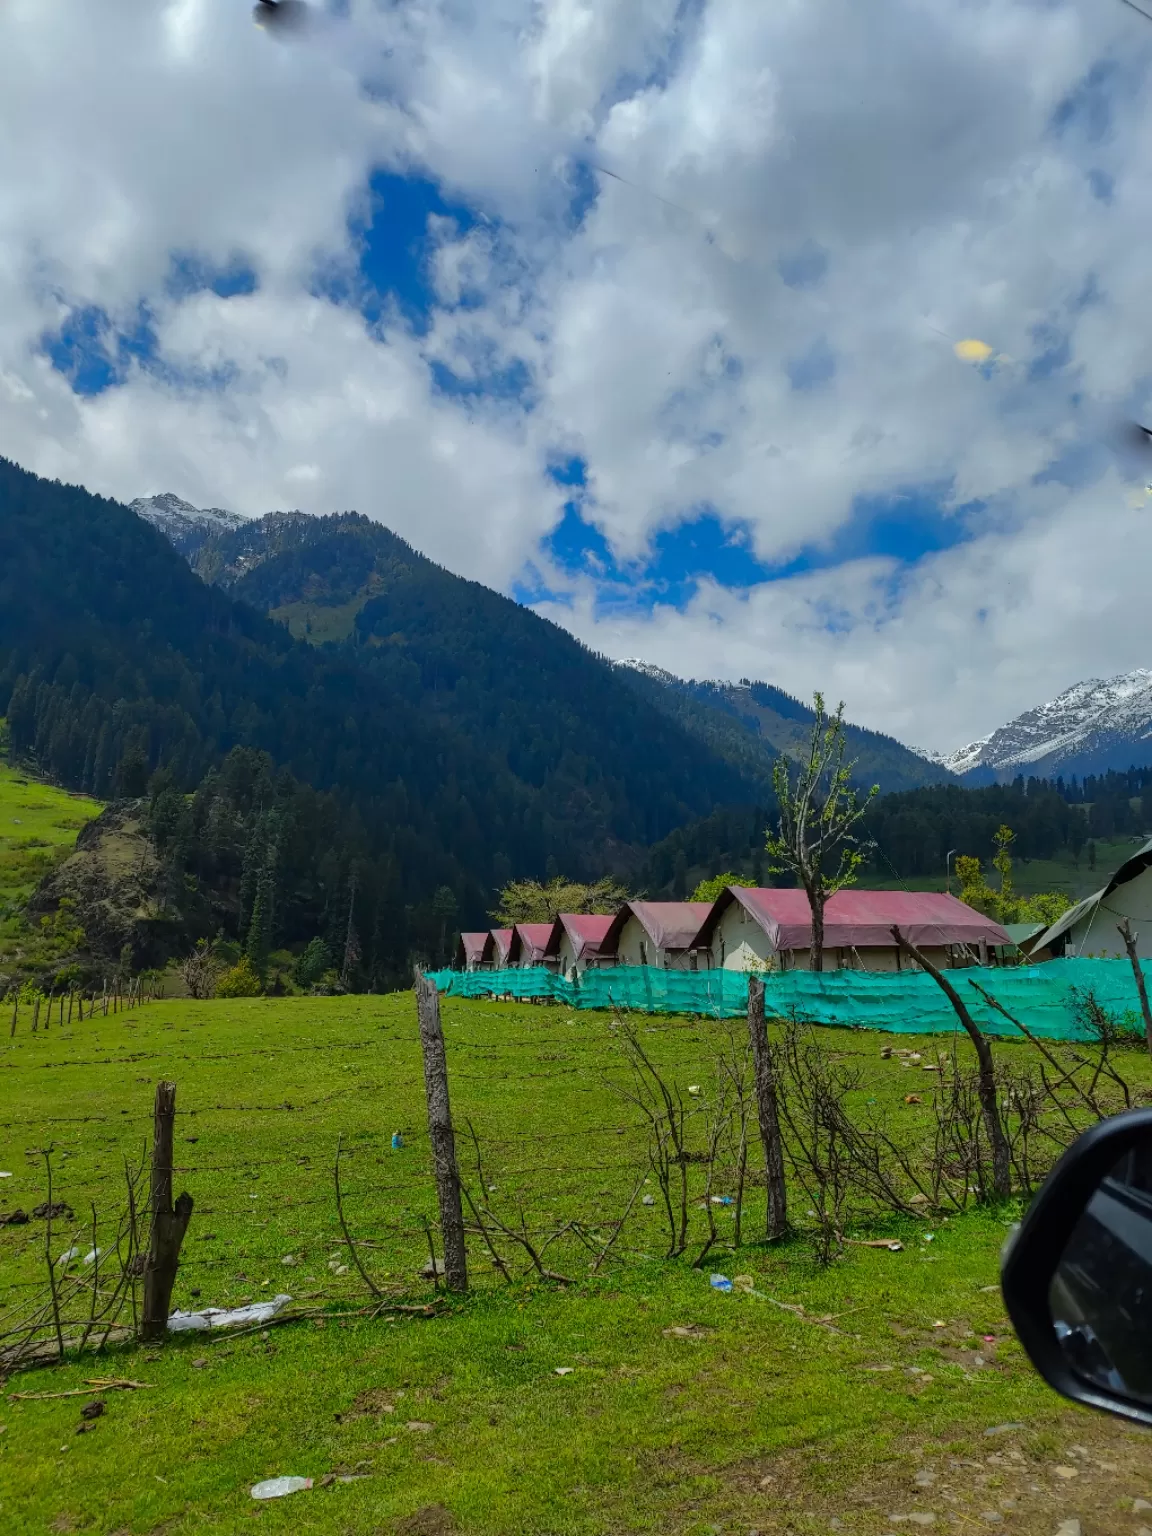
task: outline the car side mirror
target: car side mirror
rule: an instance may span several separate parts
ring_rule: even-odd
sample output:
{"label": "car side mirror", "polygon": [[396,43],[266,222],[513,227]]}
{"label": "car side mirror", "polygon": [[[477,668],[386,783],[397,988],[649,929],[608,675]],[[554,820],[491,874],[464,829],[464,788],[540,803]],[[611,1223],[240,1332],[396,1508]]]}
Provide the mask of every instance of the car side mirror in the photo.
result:
{"label": "car side mirror", "polygon": [[1032,1363],[1050,1385],[1069,1399],[1152,1426],[1152,1108],[1117,1115],[1088,1130],[1061,1156],[1005,1249],[1002,1260],[1002,1290],[1008,1314]]}

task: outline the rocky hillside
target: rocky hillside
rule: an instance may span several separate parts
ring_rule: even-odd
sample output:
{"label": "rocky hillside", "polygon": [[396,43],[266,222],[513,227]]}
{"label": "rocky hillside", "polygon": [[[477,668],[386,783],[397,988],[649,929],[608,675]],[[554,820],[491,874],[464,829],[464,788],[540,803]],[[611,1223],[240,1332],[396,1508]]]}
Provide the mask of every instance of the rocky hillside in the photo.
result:
{"label": "rocky hillside", "polygon": [[138,498],[130,504],[130,510],[163,533],[186,558],[191,558],[210,537],[241,528],[247,520],[241,515],[219,508],[198,509],[171,493],[164,493],[146,498]]}
{"label": "rocky hillside", "polygon": [[973,783],[1002,781],[1016,777],[1082,777],[1152,764],[1152,670],[1137,669],[1106,680],[1090,679],[1076,684],[1056,697],[1029,710],[985,736],[938,760],[944,766]]}
{"label": "rocky hillside", "polygon": [[81,830],[73,853],[30,895],[27,910],[33,920],[58,913],[63,902],[69,902],[84,935],[82,953],[74,958],[98,968],[103,964],[115,964],[131,953],[130,971],[159,966],[188,952],[196,938],[214,933],[220,917],[201,890],[182,889],[177,894],[165,889],[165,872],[146,827],[148,802],[138,799],[114,802]]}

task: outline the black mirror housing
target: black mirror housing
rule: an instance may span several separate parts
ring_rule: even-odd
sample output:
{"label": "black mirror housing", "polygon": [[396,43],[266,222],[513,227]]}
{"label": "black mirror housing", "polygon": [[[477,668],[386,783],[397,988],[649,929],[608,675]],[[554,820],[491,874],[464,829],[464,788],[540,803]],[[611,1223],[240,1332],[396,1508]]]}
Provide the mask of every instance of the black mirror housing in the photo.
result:
{"label": "black mirror housing", "polygon": [[1069,1399],[1144,1425],[1152,1425],[1152,1109],[1137,1109],[1112,1117],[1089,1129],[1061,1156],[1004,1251],[1001,1280],[1004,1303],[1019,1338],[1036,1369],[1053,1388]]}

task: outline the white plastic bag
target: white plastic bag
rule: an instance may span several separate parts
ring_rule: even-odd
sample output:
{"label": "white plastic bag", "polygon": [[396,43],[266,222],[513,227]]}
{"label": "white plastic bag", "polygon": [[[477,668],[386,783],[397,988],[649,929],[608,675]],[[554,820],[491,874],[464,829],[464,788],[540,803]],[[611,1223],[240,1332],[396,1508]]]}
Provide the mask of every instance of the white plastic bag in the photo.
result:
{"label": "white plastic bag", "polygon": [[304,1491],[313,1488],[313,1479],[296,1476],[282,1476],[263,1481],[253,1486],[250,1491],[251,1498],[262,1500],[281,1497],[299,1491]]}
{"label": "white plastic bag", "polygon": [[232,1309],[206,1308],[197,1312],[174,1312],[168,1317],[168,1331],[207,1331],[212,1329],[263,1323],[269,1321],[293,1299],[289,1295],[281,1294],[266,1301]]}

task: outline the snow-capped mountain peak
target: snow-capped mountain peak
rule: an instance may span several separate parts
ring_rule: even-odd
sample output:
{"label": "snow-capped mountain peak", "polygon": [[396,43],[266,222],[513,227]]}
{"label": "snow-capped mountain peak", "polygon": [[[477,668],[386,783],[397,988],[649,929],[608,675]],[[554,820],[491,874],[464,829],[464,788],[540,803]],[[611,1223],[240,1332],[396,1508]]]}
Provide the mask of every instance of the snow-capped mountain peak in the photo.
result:
{"label": "snow-capped mountain peak", "polygon": [[662,683],[673,685],[679,684],[681,680],[673,674],[662,668],[638,658],[624,658],[615,664],[619,666],[629,668]]}
{"label": "snow-capped mountain peak", "polygon": [[1123,769],[1152,761],[1152,670],[1138,668],[1110,679],[1089,679],[1076,684],[1054,698],[1025,712],[1002,727],[942,758],[943,765],[959,775],[983,768],[1004,779],[1021,772],[1042,777],[1057,773],[1099,772],[1111,768]]}
{"label": "snow-capped mountain peak", "polygon": [[146,498],[138,498],[129,504],[130,509],[165,535],[180,552],[188,556],[209,538],[215,535],[236,530],[250,520],[242,515],[219,508],[199,509],[171,493],[162,493]]}

